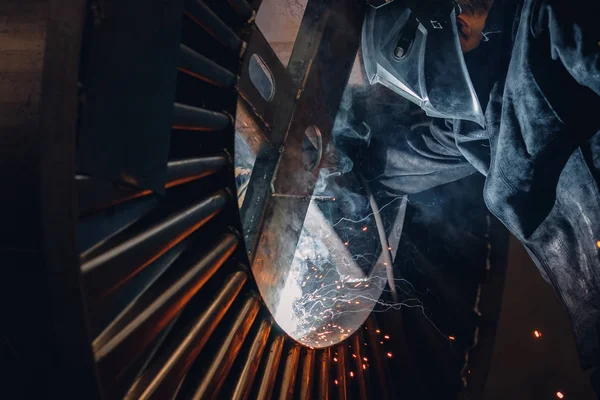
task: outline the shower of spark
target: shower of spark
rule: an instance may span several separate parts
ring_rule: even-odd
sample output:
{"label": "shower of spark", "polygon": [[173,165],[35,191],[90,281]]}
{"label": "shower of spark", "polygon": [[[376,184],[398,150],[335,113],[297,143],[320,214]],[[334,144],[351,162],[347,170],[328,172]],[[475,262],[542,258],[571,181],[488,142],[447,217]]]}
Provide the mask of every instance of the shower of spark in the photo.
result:
{"label": "shower of spark", "polygon": [[[301,342],[319,348],[328,347],[347,338],[360,327],[366,318],[375,308],[379,312],[398,310],[402,307],[420,307],[426,315],[422,302],[413,296],[422,294],[409,282],[404,279],[394,279],[393,286],[396,291],[404,294],[404,301],[390,302],[381,298],[381,294],[391,292],[386,273],[387,267],[380,257],[373,253],[352,254],[352,247],[348,248],[348,241],[344,242],[339,238],[325,236],[337,236],[337,232],[330,231],[325,234],[321,231],[311,232],[304,228],[297,245],[293,263],[285,282],[275,314],[276,321],[287,333]],[[358,270],[363,276],[345,275],[339,272],[345,267],[350,268],[359,261],[372,266],[368,276]],[[364,235],[377,235],[369,230],[356,229]],[[340,253],[341,249],[347,249],[348,255]],[[313,216],[310,206],[307,218]],[[389,339],[389,335],[384,335],[385,340]],[[338,246],[334,240],[340,241]]]}

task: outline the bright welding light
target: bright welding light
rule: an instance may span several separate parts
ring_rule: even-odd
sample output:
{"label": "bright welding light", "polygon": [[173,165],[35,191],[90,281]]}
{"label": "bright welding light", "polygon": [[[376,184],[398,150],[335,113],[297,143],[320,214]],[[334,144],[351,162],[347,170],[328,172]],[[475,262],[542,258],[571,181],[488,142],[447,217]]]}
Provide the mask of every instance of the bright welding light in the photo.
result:
{"label": "bright welding light", "polygon": [[[260,275],[258,280],[261,292],[271,293],[271,306],[274,310],[275,321],[292,337],[308,346],[325,347],[342,340],[355,330],[356,313],[364,314],[365,318],[369,315],[375,304],[381,305],[383,309],[399,309],[404,305],[413,305],[409,302],[397,303],[389,303],[379,299],[379,295],[386,286],[386,270],[383,260],[371,254],[352,254],[353,248],[348,242],[356,236],[357,230],[365,232],[362,236],[376,235],[376,231],[370,232],[369,226],[355,228],[346,235],[321,229],[323,217],[320,210],[311,203],[306,218],[305,226],[298,240],[292,264],[274,291],[272,285],[279,277],[280,270],[261,269],[253,272]],[[360,258],[373,264],[373,272],[368,276],[362,276],[351,269],[358,268],[352,257]],[[389,340],[390,336],[386,335],[379,340]],[[350,223],[361,222],[349,220]],[[377,333],[382,335],[378,328]]]}

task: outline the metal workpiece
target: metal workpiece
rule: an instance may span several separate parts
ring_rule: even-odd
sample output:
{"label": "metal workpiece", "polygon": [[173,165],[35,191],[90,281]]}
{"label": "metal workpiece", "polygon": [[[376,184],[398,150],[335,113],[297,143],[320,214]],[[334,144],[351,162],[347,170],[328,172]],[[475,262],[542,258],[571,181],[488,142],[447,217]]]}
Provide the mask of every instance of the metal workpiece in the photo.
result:
{"label": "metal workpiece", "polygon": [[199,400],[218,395],[230,369],[233,365],[259,311],[260,303],[256,297],[250,296],[245,300],[241,309],[237,314],[217,352],[213,358],[192,396],[193,400]]}
{"label": "metal workpiece", "polygon": [[228,197],[225,190],[221,190],[183,210],[173,214],[143,232],[131,234],[126,230],[87,252],[81,256],[81,269],[87,296],[90,302],[100,301],[105,296],[128,281],[152,262],[209,221],[227,205]]}
{"label": "metal workpiece", "polygon": [[271,341],[268,354],[267,353],[263,372],[256,396],[256,400],[265,400],[270,399],[273,392],[275,380],[276,380],[277,374],[283,348],[285,337],[282,335],[276,334]]}
{"label": "metal workpiece", "polygon": [[314,383],[317,378],[316,370],[315,365],[315,350],[310,348],[305,347],[303,350],[304,354],[302,362],[301,371],[301,375],[297,378],[300,379],[300,387],[299,400],[310,400],[312,397]]}
{"label": "metal workpiece", "polygon": [[201,0],[185,0],[184,13],[188,15],[191,19],[201,26],[204,30],[216,39],[228,49],[233,52],[239,52],[243,42],[231,28],[224,22]]}
{"label": "metal workpiece", "polygon": [[368,356],[367,358],[366,344],[364,334],[365,329],[359,329],[348,342],[351,343],[353,356],[351,360],[353,364],[352,367],[355,374],[356,381],[358,388],[358,396],[361,400],[365,400],[371,398],[370,387],[370,364]]}
{"label": "metal workpiece", "polygon": [[181,44],[180,49],[178,69],[183,72],[216,86],[227,88],[231,88],[235,85],[237,78],[234,74],[201,54],[196,52],[187,46]]}
{"label": "metal workpiece", "polygon": [[[252,31],[250,41],[247,46],[240,70],[241,71],[238,86],[240,96],[249,106],[253,113],[267,128],[264,133],[271,145],[276,148],[282,145],[288,130],[294,107],[298,90],[298,86],[294,83],[286,69],[260,30],[255,26]],[[271,100],[263,98],[252,79],[249,69],[251,63],[257,61],[256,56],[263,65],[267,79],[272,80],[273,91]]]}
{"label": "metal workpiece", "polygon": [[[288,133],[290,122],[292,118],[298,90],[285,68],[260,30],[254,25],[240,70],[238,85],[242,106],[238,108],[237,115],[244,118],[248,113],[258,121],[255,125],[264,126],[260,131],[264,149],[258,153],[247,187],[246,199],[252,197],[253,201],[243,202],[240,208],[240,215],[244,232],[244,236],[250,262],[253,260],[264,218],[265,208],[271,196],[271,184],[280,155],[280,150]],[[259,57],[270,73],[273,86],[273,92],[271,102],[264,99],[254,85],[250,78],[249,67],[253,57]],[[236,134],[243,135],[242,130],[236,129]]]}
{"label": "metal workpiece", "polygon": [[[374,302],[357,304],[346,299],[344,307],[351,305],[364,311],[360,317],[348,316],[348,321],[337,321],[338,312],[334,307],[327,316],[304,311],[303,303],[310,301],[311,296],[303,290],[310,275],[299,264],[295,254],[300,241],[322,165],[318,162],[309,167],[305,161],[308,128],[312,126],[319,144],[317,151],[322,152],[329,144],[335,119],[359,46],[359,29],[365,10],[364,4],[333,1],[326,6],[311,2],[307,5],[290,63],[299,57],[307,61],[301,79],[295,81],[300,91],[287,125],[287,132],[277,160],[256,160],[256,179],[253,171],[249,186],[257,185],[252,196],[265,207],[257,211],[252,202],[242,206],[242,223],[248,222],[244,209],[261,212],[252,216],[253,224],[244,226],[246,243],[249,250],[253,274],[265,303],[284,330],[296,340],[307,346],[322,347],[338,343],[359,327],[372,309]],[[317,278],[322,275],[323,290],[337,290],[346,279],[334,266],[330,266],[331,271],[314,272]],[[371,285],[364,279],[364,287],[377,293],[368,297],[379,298],[381,286],[378,280]],[[344,329],[325,329],[328,323]],[[309,30],[311,35],[303,35],[304,30]],[[265,194],[257,193],[257,188],[262,189]],[[271,184],[259,184],[258,179]],[[356,284],[358,277],[350,279]],[[243,69],[240,84],[244,78]],[[258,165],[262,162],[272,164]]]}
{"label": "metal workpiece", "polygon": [[130,399],[142,399],[174,397],[179,390],[181,384],[192,364],[208,340],[231,306],[247,279],[245,272],[237,271],[230,275],[225,281],[223,286],[216,294],[213,299],[202,312],[177,338],[165,352],[137,379],[125,398]]}
{"label": "metal workpiece", "polygon": [[355,372],[350,369],[351,362],[348,350],[348,346],[347,342],[343,342],[333,348],[334,354],[335,376],[334,380],[335,390],[337,390],[337,399],[346,400],[348,396],[350,382],[348,381],[355,378]]}
{"label": "metal workpiece", "polygon": [[165,187],[168,188],[179,185],[214,174],[222,169],[229,163],[228,157],[226,154],[174,160],[168,163],[167,176],[167,183]]}
{"label": "metal workpiece", "polygon": [[[129,227],[135,224],[145,223],[146,216],[150,215],[160,207],[160,198],[157,196],[150,195],[140,197],[134,201],[124,202],[105,209],[95,210],[80,214],[76,227],[78,238],[77,242],[78,260],[86,259],[87,255],[91,253],[94,248],[101,247],[108,249],[113,248],[104,246],[106,242],[115,240],[115,244],[128,238],[136,235],[130,232],[126,237],[123,232]],[[80,272],[80,264],[77,265],[78,272]],[[120,237],[119,242],[114,239]]]}
{"label": "metal workpiece", "polygon": [[178,103],[175,103],[173,109],[173,116],[172,129],[177,130],[204,131],[217,131],[225,129],[233,125],[232,117],[229,115],[222,112],[213,111],[201,108]]}
{"label": "metal workpiece", "polygon": [[[177,269],[177,273],[170,274],[159,280],[146,291],[133,301],[131,305],[120,314],[92,343],[100,377],[104,382],[108,382],[117,377],[145,350],[164,327],[168,325],[227,259],[231,256],[237,245],[237,238],[230,234],[224,234],[208,252],[203,254],[190,265],[184,265]],[[185,259],[186,264],[191,261]],[[244,279],[246,274],[241,273]]]}
{"label": "metal workpiece", "polygon": [[134,284],[128,284],[121,287],[104,298],[102,302],[98,304],[88,304],[88,308],[91,316],[89,323],[90,331],[90,335],[95,338],[99,337],[109,326],[113,326],[113,334],[119,330],[122,325],[117,322],[118,319],[124,320],[124,310],[154,285],[158,282],[161,277],[175,265],[181,262],[181,256],[189,251],[194,242],[193,237],[188,237],[157,259],[143,271],[141,275],[136,277]]}
{"label": "metal workpiece", "polygon": [[242,367],[241,372],[231,396],[232,400],[242,400],[247,399],[250,394],[254,380],[257,374],[262,356],[267,344],[272,325],[272,319],[265,319],[261,321],[256,334],[252,339],[248,353]]}
{"label": "metal workpiece", "polygon": [[331,348],[326,348],[318,351],[318,366],[317,373],[318,371],[317,384],[317,394],[316,398],[320,400],[328,400],[330,397],[330,387],[334,385],[330,381],[330,366],[332,361],[331,352]]}
{"label": "metal workpiece", "polygon": [[[134,199],[154,193],[149,190],[143,190],[125,182],[110,182],[92,177],[83,176],[76,179],[80,215],[89,215],[96,211],[103,209]],[[177,186],[215,174],[227,165],[228,161],[225,155],[216,155],[193,158],[181,159],[169,161],[167,165],[167,177],[165,185],[165,189]]]}
{"label": "metal workpiece", "polygon": [[279,389],[279,400],[293,400],[296,379],[300,354],[301,349],[299,345],[292,343],[287,353],[284,366]]}

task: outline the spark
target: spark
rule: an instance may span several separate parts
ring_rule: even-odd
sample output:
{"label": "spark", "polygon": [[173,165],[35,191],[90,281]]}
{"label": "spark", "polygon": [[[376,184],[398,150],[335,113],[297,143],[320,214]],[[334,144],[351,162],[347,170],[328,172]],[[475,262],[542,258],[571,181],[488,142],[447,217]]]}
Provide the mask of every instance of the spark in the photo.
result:
{"label": "spark", "polygon": [[390,338],[390,336],[388,335],[384,335],[384,338],[387,340],[391,339]]}
{"label": "spark", "polygon": [[541,332],[537,330],[536,329],[533,333],[536,338],[541,338],[542,336]]}
{"label": "spark", "polygon": [[[312,276],[306,276],[306,282],[299,281],[297,286],[312,289],[311,293],[303,293],[293,300],[293,318],[297,325],[296,332],[311,332],[303,337],[303,342],[314,341],[317,345],[335,342],[330,336],[335,330],[335,335],[339,335],[343,338],[348,337],[353,329],[348,329],[346,334],[344,327],[336,325],[326,333],[322,333],[326,326],[332,326],[331,322],[336,321],[340,314],[372,311],[373,305],[379,305],[377,312],[383,312],[389,310],[398,310],[404,307],[420,307],[425,316],[429,319],[421,301],[416,298],[409,298],[399,303],[385,301],[375,297],[370,290],[377,290],[388,291],[386,283],[380,276],[375,275],[370,277],[368,281],[354,282],[350,283],[347,278],[340,278],[336,269],[321,267],[322,263],[330,261],[328,255],[318,255],[310,257],[298,256],[297,260],[305,264],[305,268],[311,272],[317,282],[322,281],[319,289],[307,284]],[[396,286],[409,296],[420,292],[415,290],[411,283],[403,279],[395,279]],[[366,253],[352,256],[356,261],[359,257],[369,263],[373,263],[377,258],[374,254]],[[368,290],[370,285],[375,285],[375,289]],[[314,262],[320,268],[315,268]],[[377,334],[382,332],[377,328]]]}
{"label": "spark", "polygon": [[354,374],[351,370],[349,375],[351,376],[349,377],[354,377]]}
{"label": "spark", "polygon": [[[336,227],[337,225],[343,221],[345,221],[355,223],[359,223],[364,221],[368,219],[372,216],[374,215],[374,213],[370,213],[365,217],[361,219],[357,220],[353,220],[348,218],[342,218],[336,223],[332,225],[332,227]],[[379,212],[380,212],[384,209],[389,206],[396,201],[404,198],[401,196],[395,198],[383,206],[379,208]],[[348,229],[352,230],[352,227]]]}
{"label": "spark", "polygon": [[368,362],[368,359],[365,357],[362,359],[366,362]]}
{"label": "spark", "polygon": [[392,353],[390,352],[387,353],[388,358],[392,358]]}
{"label": "spark", "polygon": [[563,393],[561,392],[556,392],[556,397],[560,399],[563,399],[565,397]]}
{"label": "spark", "polygon": [[452,341],[454,341],[456,338],[453,336],[448,336],[448,339]]}
{"label": "spark", "polygon": [[362,366],[363,370],[366,370],[366,366],[364,363]]}
{"label": "spark", "polygon": [[362,228],[362,231],[365,232],[369,229],[365,226],[365,227]]}
{"label": "spark", "polygon": [[335,385],[338,385],[339,384],[338,380],[334,380]]}

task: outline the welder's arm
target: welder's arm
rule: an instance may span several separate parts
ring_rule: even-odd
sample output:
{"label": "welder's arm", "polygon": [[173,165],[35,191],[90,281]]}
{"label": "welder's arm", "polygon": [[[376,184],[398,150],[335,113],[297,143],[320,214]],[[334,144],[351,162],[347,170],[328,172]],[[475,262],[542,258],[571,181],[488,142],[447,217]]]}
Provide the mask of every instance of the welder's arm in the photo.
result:
{"label": "welder's arm", "polygon": [[371,143],[368,159],[370,177],[375,180],[390,194],[414,194],[447,183],[452,182],[473,174],[478,171],[462,156],[456,145],[450,121],[432,118],[431,123],[420,124],[407,131],[389,132],[379,137]]}

